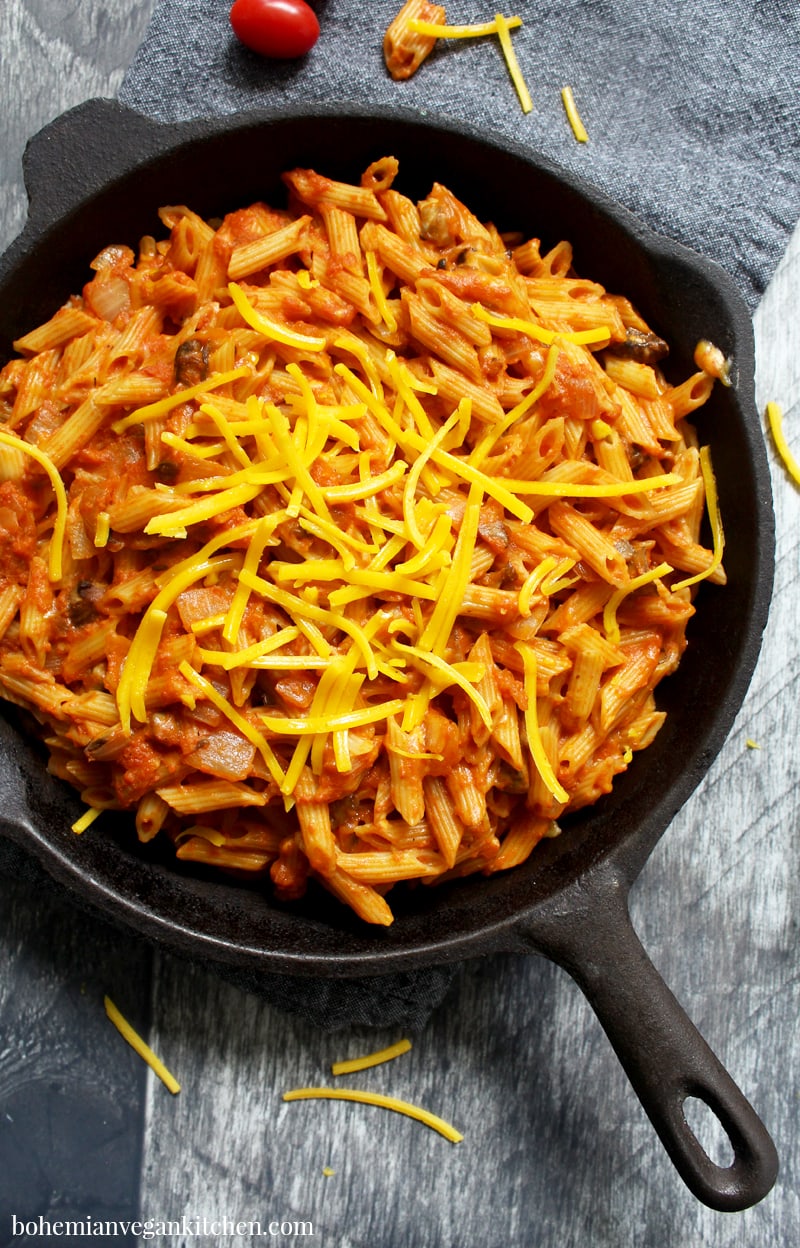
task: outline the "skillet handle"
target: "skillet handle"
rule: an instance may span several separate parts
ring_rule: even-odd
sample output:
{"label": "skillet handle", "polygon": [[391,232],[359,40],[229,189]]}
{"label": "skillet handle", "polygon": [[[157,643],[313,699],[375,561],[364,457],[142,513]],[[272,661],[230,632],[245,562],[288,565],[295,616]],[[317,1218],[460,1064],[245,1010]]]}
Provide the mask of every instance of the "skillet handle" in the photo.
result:
{"label": "skillet handle", "polygon": [[143,162],[157,151],[163,126],[112,99],[95,98],[82,102],[56,117],[29,139],[23,157],[23,171],[28,200],[28,220],[41,228],[46,228],[64,218],[118,177],[127,173],[131,151]]}
{"label": "skillet handle", "polygon": [[[770,1191],[778,1173],[778,1159],[774,1144],[759,1117],[685,1013],[650,960],[630,922],[624,890],[618,880],[615,887],[603,889],[603,905],[585,905],[578,926],[558,924],[560,938],[548,942],[548,955],[564,967],[576,981],[599,1018],[638,1096],[682,1179],[698,1199],[717,1211],[739,1211],[754,1205]],[[719,1167],[706,1153],[689,1126],[683,1109],[686,1097],[696,1097],[708,1106],[727,1134],[735,1157],[730,1167]]]}

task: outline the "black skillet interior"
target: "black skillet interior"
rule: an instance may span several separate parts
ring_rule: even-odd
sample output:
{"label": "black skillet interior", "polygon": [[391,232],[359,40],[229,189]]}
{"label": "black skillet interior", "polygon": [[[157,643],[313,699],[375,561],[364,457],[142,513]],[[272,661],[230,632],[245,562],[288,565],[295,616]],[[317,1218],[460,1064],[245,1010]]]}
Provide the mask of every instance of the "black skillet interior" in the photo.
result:
{"label": "black skillet interior", "polygon": [[0,263],[0,361],[9,356],[13,337],[43,320],[89,278],[88,262],[108,242],[136,244],[142,234],[159,232],[158,206],[183,201],[203,215],[215,216],[259,198],[276,204],[284,199],[280,171],[300,164],[334,177],[356,179],[371,160],[390,153],[400,158],[398,189],[414,198],[426,194],[434,180],[448,184],[481,218],[540,237],[546,247],[565,237],[573,242],[576,271],[628,296],[672,348],[668,369],[676,379],[689,375],[697,339],[710,337],[734,362],[735,386],[717,388],[696,422],[701,440],[711,445],[726,529],[727,587],[702,586],[682,667],[660,688],[659,704],[669,712],[664,729],[598,806],[568,819],[560,839],[544,842],[527,864],[511,872],[434,888],[397,888],[391,894],[397,921],[390,929],[369,930],[320,892],[289,908],[276,904],[266,887],[217,878],[174,862],[170,849],[137,846],[126,818],[108,814],[81,838],[68,829],[81,804],[67,788],[44,773],[41,752],[11,713],[1,722],[0,790],[5,831],[36,854],[50,871],[93,905],[188,954],[294,974],[360,975],[387,972],[517,946],[519,930],[536,933],[537,916],[604,863],[630,883],[670,820],[702,778],[731,727],[757,659],[771,591],[773,538],[769,475],[753,398],[753,351],[749,314],[730,280],[718,267],[652,233],[625,211],[534,153],[405,114],[370,116],[337,108],[290,116],[245,115],[162,128],[107,101],[94,101],[60,118],[34,140],[25,167],[32,204],[28,226]]}

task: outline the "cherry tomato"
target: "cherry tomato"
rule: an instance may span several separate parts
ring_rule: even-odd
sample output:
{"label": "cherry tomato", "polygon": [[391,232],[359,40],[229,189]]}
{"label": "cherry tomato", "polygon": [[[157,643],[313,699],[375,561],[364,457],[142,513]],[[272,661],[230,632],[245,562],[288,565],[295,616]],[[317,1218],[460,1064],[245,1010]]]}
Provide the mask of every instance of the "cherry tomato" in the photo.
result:
{"label": "cherry tomato", "polygon": [[315,13],[304,0],[235,0],[230,11],[230,21],[235,34],[244,45],[262,56],[277,59],[291,59],[305,55],[317,41],[320,31],[318,20]]}

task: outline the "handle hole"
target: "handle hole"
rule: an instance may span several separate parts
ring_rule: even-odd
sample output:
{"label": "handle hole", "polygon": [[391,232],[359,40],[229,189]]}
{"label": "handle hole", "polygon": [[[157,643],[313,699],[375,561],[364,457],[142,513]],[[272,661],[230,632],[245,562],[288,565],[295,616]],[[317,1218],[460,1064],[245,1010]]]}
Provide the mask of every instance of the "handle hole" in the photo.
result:
{"label": "handle hole", "polygon": [[720,1168],[729,1168],[735,1162],[735,1153],[731,1140],[712,1108],[701,1097],[687,1096],[683,1103],[683,1112],[687,1125],[700,1146],[712,1162]]}

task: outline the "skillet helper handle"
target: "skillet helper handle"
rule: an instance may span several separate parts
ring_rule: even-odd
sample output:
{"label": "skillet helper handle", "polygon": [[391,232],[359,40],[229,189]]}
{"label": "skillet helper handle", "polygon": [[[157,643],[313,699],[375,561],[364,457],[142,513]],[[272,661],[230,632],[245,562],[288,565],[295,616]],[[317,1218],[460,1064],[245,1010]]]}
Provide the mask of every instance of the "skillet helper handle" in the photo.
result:
{"label": "skillet helper handle", "polygon": [[[572,948],[550,953],[574,978],[595,1011],[625,1071],[675,1167],[690,1190],[705,1204],[719,1211],[739,1211],[756,1204],[771,1190],[778,1172],[778,1158],[773,1141],[757,1114],[685,1013],[650,960],[630,922],[622,889],[604,899],[606,904],[583,913],[587,923],[580,925],[580,949],[573,930]],[[735,1157],[730,1167],[719,1166],[708,1156],[689,1126],[683,1109],[686,1097],[696,1097],[711,1110],[728,1136]]]}

